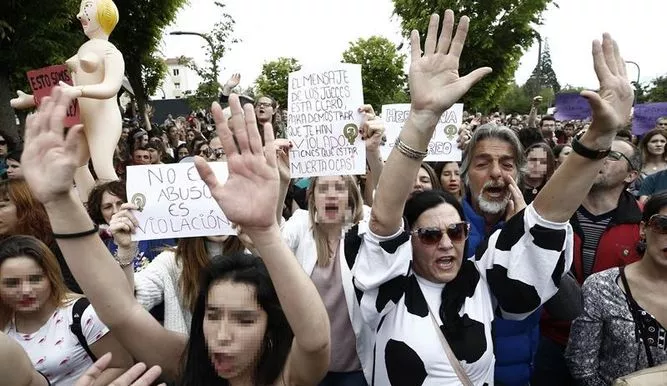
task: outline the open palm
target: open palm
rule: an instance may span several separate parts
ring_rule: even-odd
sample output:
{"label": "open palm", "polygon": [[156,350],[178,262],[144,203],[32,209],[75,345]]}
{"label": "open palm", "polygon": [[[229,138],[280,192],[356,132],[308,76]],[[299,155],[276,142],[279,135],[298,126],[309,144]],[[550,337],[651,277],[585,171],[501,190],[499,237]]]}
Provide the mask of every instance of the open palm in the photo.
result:
{"label": "open palm", "polygon": [[66,110],[71,102],[72,98],[62,92],[61,88],[55,86],[50,97],[45,97],[38,111],[26,119],[25,144],[21,159],[22,168],[25,180],[29,185],[33,194],[42,203],[50,202],[59,196],[68,193],[72,187],[74,173],[78,166],[78,154],[79,141],[82,129],[81,125],[71,128],[65,138],[63,124],[66,114]]}
{"label": "open palm", "polygon": [[201,178],[207,183],[214,197],[229,220],[245,229],[260,228],[267,228],[276,223],[275,206],[278,198],[279,178],[276,162],[276,154],[272,128],[264,126],[265,144],[263,149],[252,106],[246,105],[245,118],[237,95],[232,94],[229,100],[232,113],[231,123],[233,135],[218,103],[213,104],[212,111],[216,124],[217,132],[228,160],[228,179],[224,184],[219,182],[204,159],[197,157],[195,162]]}
{"label": "open palm", "polygon": [[464,16],[460,20],[455,36],[452,38],[454,23],[454,14],[450,9],[445,12],[440,38],[437,34],[439,21],[438,15],[432,15],[429,24],[427,35],[424,46],[424,55],[421,54],[419,35],[417,31],[413,31],[411,35],[411,61],[409,78],[412,108],[415,112],[430,112],[439,118],[441,114],[457,101],[477,82],[492,70],[487,67],[480,68],[463,77],[459,76],[459,61],[468,31],[469,19]]}

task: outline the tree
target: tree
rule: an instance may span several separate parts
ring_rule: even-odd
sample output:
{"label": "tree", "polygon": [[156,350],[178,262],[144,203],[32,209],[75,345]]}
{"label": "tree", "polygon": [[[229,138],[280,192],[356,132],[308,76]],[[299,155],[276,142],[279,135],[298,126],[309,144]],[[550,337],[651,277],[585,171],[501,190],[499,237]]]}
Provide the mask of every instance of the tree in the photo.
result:
{"label": "tree", "polygon": [[264,63],[260,75],[256,81],[256,94],[269,96],[275,99],[281,108],[286,108],[288,101],[288,81],[290,73],[300,70],[301,66],[295,58],[281,57],[276,60]]}
{"label": "tree", "polygon": [[187,0],[115,0],[120,16],[118,24],[110,36],[110,40],[123,54],[125,61],[125,69],[128,80],[133,89],[140,116],[144,116],[145,109],[149,96],[154,94],[166,72],[166,66],[158,51],[164,29],[174,21],[177,13],[187,2]]}
{"label": "tree", "polygon": [[348,49],[343,54],[343,62],[361,64],[364,100],[366,104],[370,104],[378,111],[383,103],[403,102],[406,96],[403,89],[407,81],[407,77],[403,69],[404,63],[406,59],[405,55],[398,54],[396,46],[384,37],[374,36],[367,39],[359,39],[355,42],[351,42]]}
{"label": "tree", "polygon": [[40,0],[2,0],[0,4],[0,133],[14,138],[18,137],[15,112],[10,106],[10,99],[16,97],[15,90],[31,91],[25,75],[26,71],[51,65],[62,64],[70,57],[74,55],[85,37],[75,16],[78,11],[79,1],[71,0],[44,1]]}
{"label": "tree", "polygon": [[194,70],[202,80],[197,89],[194,93],[186,93],[187,103],[195,110],[210,108],[212,102],[218,100],[221,86],[218,81],[219,71],[219,62],[230,48],[230,45],[240,41],[233,36],[235,22],[232,17],[225,10],[225,5],[217,1],[215,3],[221,13],[221,19],[215,23],[211,32],[201,34],[208,44],[203,47],[209,59],[210,65],[205,67],[201,67],[191,60],[184,60],[184,63]]}
{"label": "tree", "polygon": [[552,89],[554,93],[558,93],[561,88],[554,71],[552,67],[552,62],[550,56],[550,52],[548,42],[545,41],[544,49],[541,54],[540,59],[537,64],[530,77],[527,81],[524,87],[526,88],[529,94],[536,95],[544,86]]}
{"label": "tree", "polygon": [[667,102],[667,76],[659,76],[651,81],[648,87],[644,89],[646,93],[644,97],[642,102]]}
{"label": "tree", "polygon": [[484,1],[462,0],[393,0],[396,14],[401,17],[402,29],[407,37],[413,29],[418,30],[422,36],[426,35],[429,15],[435,13],[442,14],[445,9],[452,8],[457,16],[467,15],[472,18],[466,44],[461,59],[459,73],[464,75],[481,66],[490,66],[494,71],[488,75],[464,96],[463,100],[468,111],[487,110],[497,102],[511,86],[513,77],[524,51],[529,48],[537,35],[532,26],[542,22],[542,13],[553,0],[494,0]]}

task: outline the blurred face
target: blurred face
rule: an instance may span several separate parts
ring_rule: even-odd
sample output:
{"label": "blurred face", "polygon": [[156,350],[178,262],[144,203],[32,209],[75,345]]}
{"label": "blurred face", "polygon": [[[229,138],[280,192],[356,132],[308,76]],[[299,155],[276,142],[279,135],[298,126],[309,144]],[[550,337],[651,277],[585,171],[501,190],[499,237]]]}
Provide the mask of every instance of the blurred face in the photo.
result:
{"label": "blurred face", "polygon": [[4,137],[0,136],[0,157],[4,157],[7,155],[8,151],[8,145],[6,140]]}
{"label": "blurred face", "polygon": [[153,164],[159,164],[160,162],[160,155],[159,151],[156,148],[150,147],[149,146],[148,151],[150,155],[150,163]]}
{"label": "blurred face", "polygon": [[255,112],[258,123],[263,123],[270,122],[275,111],[273,107],[273,103],[271,99],[266,97],[262,97],[258,99],[255,105]]}
{"label": "blurred face", "polygon": [[[632,181],[636,178],[636,172],[632,171],[630,166],[626,159],[622,157],[615,161],[608,156],[595,179],[591,190],[603,190],[616,188]],[[633,152],[632,147],[623,141],[614,141],[611,150],[619,152],[630,158]]]}
{"label": "blurred face", "polygon": [[122,199],[107,191],[103,193],[101,203],[101,212],[104,219],[107,224],[109,224],[112,216],[120,211],[120,208],[123,203]]}
{"label": "blurred face", "polygon": [[8,159],[6,162],[7,166],[7,175],[9,179],[19,179],[23,178],[23,174],[22,174],[20,162],[17,161],[12,159]]}
{"label": "blurred face", "polygon": [[177,141],[179,137],[179,129],[175,126],[171,126],[173,127],[170,127],[167,133],[168,133],[168,137],[170,141]]}
{"label": "blurred face", "polygon": [[416,193],[433,189],[433,185],[429,173],[423,168],[421,166],[416,177],[411,195],[417,194]]}
{"label": "blurred face", "polygon": [[317,221],[321,224],[341,224],[345,222],[345,215],[350,211],[349,202],[349,190],[347,185],[342,176],[328,176],[318,178],[314,188],[313,186]]}
{"label": "blurred face", "polygon": [[558,159],[558,163],[559,165],[563,163],[567,157],[572,151],[572,148],[569,146],[564,146],[559,155]]}
{"label": "blurred face", "polygon": [[455,195],[460,195],[461,189],[461,181],[459,167],[458,163],[454,162],[448,162],[444,167],[440,176],[441,184],[444,190]]}
{"label": "blurred face", "polygon": [[92,36],[101,29],[97,17],[97,2],[92,0],[83,0],[80,4],[80,9],[77,15],[77,19],[81,22],[83,30],[85,35],[90,38]]}
{"label": "blurred face", "polygon": [[573,137],[574,135],[575,127],[571,125],[568,125],[564,127],[564,132],[567,137]]}
{"label": "blurred face", "polygon": [[209,161],[226,161],[226,156],[224,153],[220,139],[216,136],[210,140],[209,145],[211,152],[209,157]]}
{"label": "blurred face", "polygon": [[551,139],[556,128],[556,122],[551,120],[546,120],[542,122],[541,131],[545,139]]}
{"label": "blurred face", "polygon": [[195,137],[195,133],[192,131],[188,131],[186,135],[186,139],[188,143],[189,142],[193,141]]}
{"label": "blurred face", "polygon": [[189,152],[187,148],[180,148],[177,155],[179,160],[181,159],[189,156]]}
{"label": "blurred face", "polygon": [[210,149],[208,145],[206,144],[204,145],[202,145],[199,149],[199,154],[196,154],[206,159],[210,156]]}
{"label": "blurred face", "polygon": [[648,152],[652,155],[663,155],[665,150],[665,145],[667,142],[667,138],[661,134],[657,134],[652,137],[647,144],[647,148]]}
{"label": "blurred face", "polygon": [[17,223],[17,209],[14,203],[7,197],[0,201],[0,235],[7,235],[12,233]]}
{"label": "blurred face", "polygon": [[662,119],[657,122],[656,127],[662,129],[667,129],[667,120],[663,119]]}
{"label": "blurred face", "polygon": [[527,155],[527,176],[533,179],[542,179],[546,176],[547,170],[547,154],[545,150],[541,148],[533,148]]}
{"label": "blurred face", "polygon": [[267,327],[268,317],[257,301],[255,287],[247,284],[228,281],[218,281],[209,288],[203,325],[204,336],[209,353],[211,362],[219,377],[229,380],[253,377],[262,353],[263,342]]}
{"label": "blurred face", "polygon": [[505,141],[498,139],[486,139],[478,142],[474,148],[468,174],[468,179],[473,205],[483,213],[494,215],[504,213],[510,198],[510,193],[505,182],[504,175],[511,175],[516,181],[517,173],[515,156],[511,145]]}
{"label": "blurred face", "polygon": [[655,265],[667,268],[667,207],[663,207],[656,215],[651,216],[650,220],[646,223],[642,222],[640,225],[640,234],[645,236],[647,251],[643,259],[650,258]]}
{"label": "blurred face", "polygon": [[148,150],[135,150],[133,154],[133,161],[134,165],[149,165],[150,163],[151,158],[150,154]]}
{"label": "blurred face", "polygon": [[23,256],[9,258],[0,265],[0,301],[16,313],[30,313],[38,311],[48,302],[51,295],[51,285],[44,271],[34,259]]}
{"label": "blurred face", "polygon": [[[443,203],[422,213],[413,226],[414,232],[411,239],[413,250],[414,271],[422,277],[434,283],[447,283],[453,280],[457,275],[462,263],[467,230],[462,234],[462,224],[455,228],[455,224],[460,224],[462,220],[455,208],[451,205]],[[458,231],[443,232],[442,237],[439,241],[434,242],[437,237],[419,237],[420,232],[425,235],[438,230],[444,231],[449,228],[458,229]],[[453,239],[450,234],[455,236]]]}
{"label": "blurred face", "polygon": [[126,141],[129,135],[129,128],[123,128],[122,130],[120,139],[123,141]]}

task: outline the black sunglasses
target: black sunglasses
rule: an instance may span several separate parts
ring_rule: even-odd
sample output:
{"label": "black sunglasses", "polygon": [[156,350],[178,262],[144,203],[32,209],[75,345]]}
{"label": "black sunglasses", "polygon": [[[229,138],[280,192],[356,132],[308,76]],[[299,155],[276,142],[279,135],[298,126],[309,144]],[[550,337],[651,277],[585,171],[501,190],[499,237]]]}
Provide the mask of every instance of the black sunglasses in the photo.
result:
{"label": "black sunglasses", "polygon": [[611,150],[607,157],[612,160],[617,161],[623,158],[627,161],[630,166],[632,170],[636,170],[636,169],[632,162],[627,156],[620,152]]}
{"label": "black sunglasses", "polygon": [[416,235],[423,244],[430,245],[438,244],[442,239],[445,232],[452,242],[462,242],[467,239],[469,231],[469,224],[466,222],[458,222],[460,223],[449,224],[444,230],[436,227],[432,227],[418,228],[411,232],[411,234]]}
{"label": "black sunglasses", "polygon": [[653,214],[655,215],[651,216],[647,224],[648,227],[655,232],[661,234],[667,234],[667,216],[658,214]]}

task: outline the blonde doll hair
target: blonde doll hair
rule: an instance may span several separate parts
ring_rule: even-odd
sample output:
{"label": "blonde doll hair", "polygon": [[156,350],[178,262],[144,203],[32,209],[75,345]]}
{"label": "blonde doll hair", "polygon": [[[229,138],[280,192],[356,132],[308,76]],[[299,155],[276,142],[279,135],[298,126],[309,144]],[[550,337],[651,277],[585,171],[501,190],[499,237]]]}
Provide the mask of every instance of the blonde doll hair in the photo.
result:
{"label": "blonde doll hair", "polygon": [[104,32],[109,36],[117,24],[119,19],[119,13],[117,8],[113,0],[98,0],[97,16],[100,26]]}

